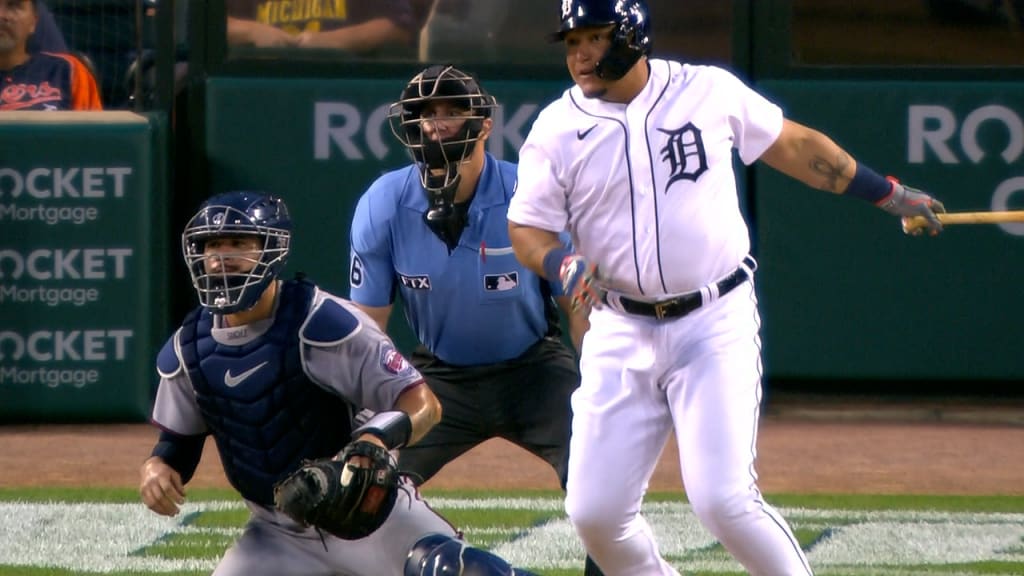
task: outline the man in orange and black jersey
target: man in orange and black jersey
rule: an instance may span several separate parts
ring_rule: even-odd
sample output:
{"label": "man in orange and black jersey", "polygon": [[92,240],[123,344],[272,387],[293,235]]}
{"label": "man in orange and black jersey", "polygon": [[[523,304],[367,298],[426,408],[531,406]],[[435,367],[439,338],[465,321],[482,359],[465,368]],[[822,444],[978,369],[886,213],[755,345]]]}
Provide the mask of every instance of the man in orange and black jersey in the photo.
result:
{"label": "man in orange and black jersey", "polygon": [[30,53],[27,48],[29,38],[34,32],[38,23],[36,0],[0,0],[0,111],[35,110],[102,110],[96,79],[87,67],[77,58],[69,54],[44,52]]}

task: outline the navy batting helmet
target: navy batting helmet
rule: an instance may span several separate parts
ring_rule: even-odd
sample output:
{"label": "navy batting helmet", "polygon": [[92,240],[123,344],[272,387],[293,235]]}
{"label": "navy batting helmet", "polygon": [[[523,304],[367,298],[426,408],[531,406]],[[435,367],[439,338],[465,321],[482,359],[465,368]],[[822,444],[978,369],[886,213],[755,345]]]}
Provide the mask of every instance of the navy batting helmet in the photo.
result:
{"label": "navy batting helmet", "polygon": [[624,76],[641,57],[650,53],[652,47],[649,12],[645,0],[561,0],[561,23],[559,28],[552,36],[552,41],[561,41],[567,32],[579,28],[603,27],[613,25],[611,46],[608,51],[596,65],[595,72],[599,77],[610,80],[616,80]]}
{"label": "navy batting helmet", "polygon": [[[182,237],[183,254],[201,305],[219,314],[229,314],[249,309],[255,305],[266,288],[280,273],[286,262],[289,253],[292,224],[286,205],[280,198],[258,192],[236,191],[216,195],[206,200],[185,227]],[[234,268],[222,266],[215,270],[208,270],[205,246],[211,238],[253,236],[259,240],[260,248],[252,253],[240,253],[235,257],[247,264]]]}

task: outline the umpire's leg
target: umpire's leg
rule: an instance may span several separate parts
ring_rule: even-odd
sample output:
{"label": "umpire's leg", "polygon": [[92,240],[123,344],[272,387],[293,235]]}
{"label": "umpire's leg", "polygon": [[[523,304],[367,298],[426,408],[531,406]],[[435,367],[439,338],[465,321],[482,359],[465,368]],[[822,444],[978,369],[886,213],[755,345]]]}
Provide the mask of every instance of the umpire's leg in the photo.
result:
{"label": "umpire's leg", "polygon": [[442,420],[414,445],[403,447],[399,452],[398,467],[404,472],[412,473],[414,482],[419,485],[427,482],[446,465],[488,438],[490,434],[485,430],[480,408],[479,393],[481,386],[485,384],[478,375],[479,369],[472,367],[457,367],[448,365],[436,358],[424,348],[418,347],[411,356],[410,360],[423,376],[442,406]]}
{"label": "umpire's leg", "polygon": [[[574,354],[559,340],[546,337],[528,350],[497,377],[490,395],[489,402],[501,407],[501,411],[507,413],[509,425],[502,430],[503,437],[548,462],[557,475],[562,489],[566,486],[572,418],[571,397],[579,385],[579,373]],[[584,576],[604,576],[589,554],[585,559]]]}

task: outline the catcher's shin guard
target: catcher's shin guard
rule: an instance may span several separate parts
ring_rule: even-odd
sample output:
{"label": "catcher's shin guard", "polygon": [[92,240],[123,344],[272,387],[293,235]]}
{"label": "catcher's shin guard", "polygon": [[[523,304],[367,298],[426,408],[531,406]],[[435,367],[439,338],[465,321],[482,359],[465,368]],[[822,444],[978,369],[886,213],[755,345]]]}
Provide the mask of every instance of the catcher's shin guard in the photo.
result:
{"label": "catcher's shin guard", "polygon": [[420,539],[409,552],[403,576],[537,576],[533,573],[511,567],[506,561],[495,555],[483,550],[470,546],[464,542],[441,534],[431,534]]}

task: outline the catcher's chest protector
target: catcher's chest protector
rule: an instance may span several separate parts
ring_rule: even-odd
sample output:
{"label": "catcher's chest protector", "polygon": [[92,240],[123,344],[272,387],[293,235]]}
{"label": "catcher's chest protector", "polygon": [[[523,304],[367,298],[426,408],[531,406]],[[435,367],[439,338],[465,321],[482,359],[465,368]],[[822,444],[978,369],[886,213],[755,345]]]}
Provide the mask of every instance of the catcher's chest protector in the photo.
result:
{"label": "catcher's chest protector", "polygon": [[273,506],[273,485],[288,473],[296,469],[301,461],[338,453],[350,435],[349,407],[343,400],[309,381],[302,370],[298,332],[309,311],[315,288],[309,281],[287,281],[283,285],[273,326],[259,338],[240,346],[219,344],[211,337],[212,315],[199,307],[188,315],[180,332],[181,357],[196,392],[198,404],[216,441],[228,480],[246,499],[268,506]]}

